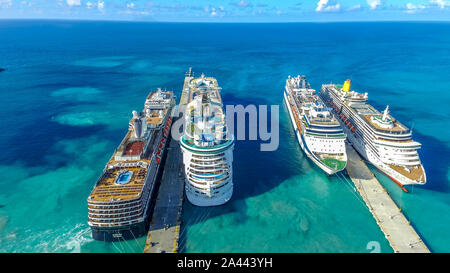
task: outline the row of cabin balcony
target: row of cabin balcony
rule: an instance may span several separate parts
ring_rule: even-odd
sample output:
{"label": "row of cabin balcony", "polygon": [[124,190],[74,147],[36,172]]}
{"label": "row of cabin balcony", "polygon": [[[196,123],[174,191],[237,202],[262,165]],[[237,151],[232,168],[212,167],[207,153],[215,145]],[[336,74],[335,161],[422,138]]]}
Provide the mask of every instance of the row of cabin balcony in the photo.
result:
{"label": "row of cabin balcony", "polygon": [[190,168],[188,167],[187,169],[190,173],[201,176],[208,176],[213,177],[218,175],[223,174],[227,172],[231,172],[230,168],[227,166],[228,167],[217,170],[211,171],[213,170],[203,170],[206,172],[201,172],[196,169]]}
{"label": "row of cabin balcony", "polygon": [[140,200],[132,200],[113,202],[114,203],[107,201],[93,201],[89,200],[88,202],[88,206],[89,208],[98,209],[112,209],[110,208],[117,209],[126,208],[142,204]]}
{"label": "row of cabin balcony", "polygon": [[225,157],[225,153],[215,154],[210,155],[210,156],[198,155],[194,153],[193,155],[192,153],[192,160],[197,159],[211,161],[224,159]]}
{"label": "row of cabin balcony", "polygon": [[89,208],[88,211],[89,213],[100,214],[104,214],[119,213],[123,213],[133,211],[135,211],[141,208],[141,206],[140,204],[133,207],[122,209],[93,209]]}
{"label": "row of cabin balcony", "polygon": [[116,220],[116,219],[112,221],[104,220],[95,220],[88,218],[88,223],[95,226],[122,226],[124,225],[137,223],[143,221],[143,218],[135,217],[131,217],[120,221]]}
{"label": "row of cabin balcony", "polygon": [[199,167],[191,163],[189,167],[191,168],[189,169],[193,169],[199,171],[209,171],[220,170],[226,168],[230,168],[230,166],[224,162],[223,164],[207,165],[199,165],[203,167]]}
{"label": "row of cabin balcony", "polygon": [[[101,219],[99,220],[106,219],[112,219],[110,220],[125,218],[130,217],[135,218],[137,218],[134,216],[137,216],[142,215],[143,211],[143,209],[140,210],[135,212],[136,213],[117,214],[89,214],[88,218],[89,217],[91,219]],[[123,219],[125,220],[127,219]]]}
{"label": "row of cabin balcony", "polygon": [[220,183],[220,182],[229,178],[230,176],[230,174],[226,174],[228,175],[224,178],[221,177],[217,178],[209,178],[205,177],[199,178],[195,177],[191,174],[188,174],[189,181],[190,180],[192,180],[201,182],[205,181],[206,182]]}

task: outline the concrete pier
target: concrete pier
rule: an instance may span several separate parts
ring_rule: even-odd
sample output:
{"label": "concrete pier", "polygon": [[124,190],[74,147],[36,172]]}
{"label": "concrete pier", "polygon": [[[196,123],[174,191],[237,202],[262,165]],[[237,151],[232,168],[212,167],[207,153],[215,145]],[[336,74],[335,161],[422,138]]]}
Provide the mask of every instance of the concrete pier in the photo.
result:
{"label": "concrete pier", "polygon": [[[162,177],[157,199],[144,250],[144,253],[176,253],[178,250],[178,243],[181,223],[182,207],[184,195],[184,169],[181,149],[178,141],[171,139],[168,153]],[[187,105],[189,99],[190,93],[188,85],[193,76],[192,68],[190,68],[186,74],[178,107]]]}
{"label": "concrete pier", "polygon": [[169,145],[167,159],[165,164],[157,199],[144,250],[144,253],[176,253],[178,250],[178,244],[181,220],[182,209],[184,189],[184,183],[181,150],[178,142],[172,139]]}
{"label": "concrete pier", "polygon": [[357,190],[364,200],[371,213],[393,249],[397,253],[430,253],[427,247],[398,207],[386,191],[351,145],[347,143],[347,152],[348,160],[346,169]]}

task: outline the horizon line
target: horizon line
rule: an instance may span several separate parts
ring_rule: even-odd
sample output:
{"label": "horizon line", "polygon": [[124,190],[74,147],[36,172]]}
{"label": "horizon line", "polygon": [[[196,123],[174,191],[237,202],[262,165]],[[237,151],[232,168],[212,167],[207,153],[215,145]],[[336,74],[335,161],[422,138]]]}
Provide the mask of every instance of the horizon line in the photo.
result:
{"label": "horizon line", "polygon": [[194,23],[217,24],[238,24],[242,23],[249,24],[274,24],[305,23],[363,23],[390,22],[394,23],[403,22],[418,23],[416,22],[425,23],[434,23],[438,22],[445,23],[449,23],[450,19],[444,20],[437,19],[433,20],[428,19],[426,20],[404,20],[400,19],[396,20],[389,19],[385,20],[323,20],[297,21],[175,21],[155,20],[123,19],[111,19],[73,18],[62,18],[57,17],[53,18],[0,18],[0,21],[64,21],[97,22],[125,22],[148,23]]}

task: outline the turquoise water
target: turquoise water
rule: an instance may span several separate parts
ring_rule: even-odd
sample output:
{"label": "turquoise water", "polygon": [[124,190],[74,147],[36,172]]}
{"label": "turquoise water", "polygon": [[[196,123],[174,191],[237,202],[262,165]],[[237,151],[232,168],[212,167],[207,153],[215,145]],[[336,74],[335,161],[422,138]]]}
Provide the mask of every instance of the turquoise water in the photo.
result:
{"label": "turquoise water", "polygon": [[350,184],[340,176],[327,177],[304,156],[295,138],[281,96],[287,75],[306,74],[313,87],[317,89],[325,82],[343,82],[347,77],[352,79],[354,89],[368,92],[371,103],[381,110],[389,103],[392,115],[414,130],[414,137],[424,145],[420,153],[427,172],[428,185],[410,188],[411,194],[405,194],[377,170],[373,170],[432,250],[438,252],[448,252],[450,217],[449,169],[450,113],[450,23],[344,23],[322,24],[186,24],[38,21],[0,21],[0,66],[8,69],[0,73],[0,116],[0,247],[0,252],[141,252],[146,238],[117,243],[93,242],[87,223],[87,198],[108,159],[126,132],[132,109],[141,110],[148,91],[159,87],[173,89],[179,96],[187,68],[191,65],[197,74],[203,73],[216,77],[223,88],[222,95],[225,104],[280,104],[280,146],[275,152],[259,152],[259,141],[236,141],[234,156],[234,194],[230,202],[221,207],[197,208],[185,202],[180,244],[184,252],[370,252],[366,247],[370,241],[379,241],[383,253],[392,251],[368,210]]}

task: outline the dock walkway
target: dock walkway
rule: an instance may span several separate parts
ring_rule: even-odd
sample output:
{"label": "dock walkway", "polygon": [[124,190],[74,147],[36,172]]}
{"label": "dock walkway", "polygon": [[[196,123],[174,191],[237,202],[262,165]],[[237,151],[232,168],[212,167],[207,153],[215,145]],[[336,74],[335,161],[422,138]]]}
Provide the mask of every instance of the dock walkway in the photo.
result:
{"label": "dock walkway", "polygon": [[184,181],[182,173],[182,159],[180,147],[178,142],[172,139],[169,146],[167,158],[164,169],[151,223],[144,250],[144,253],[176,253],[178,250],[178,244],[180,229],[182,209],[184,189]]}
{"label": "dock walkway", "polygon": [[392,247],[396,253],[430,253],[427,247],[398,207],[386,191],[351,145],[347,144],[347,154],[348,158],[347,167],[347,171],[356,188],[364,200],[367,206]]}

